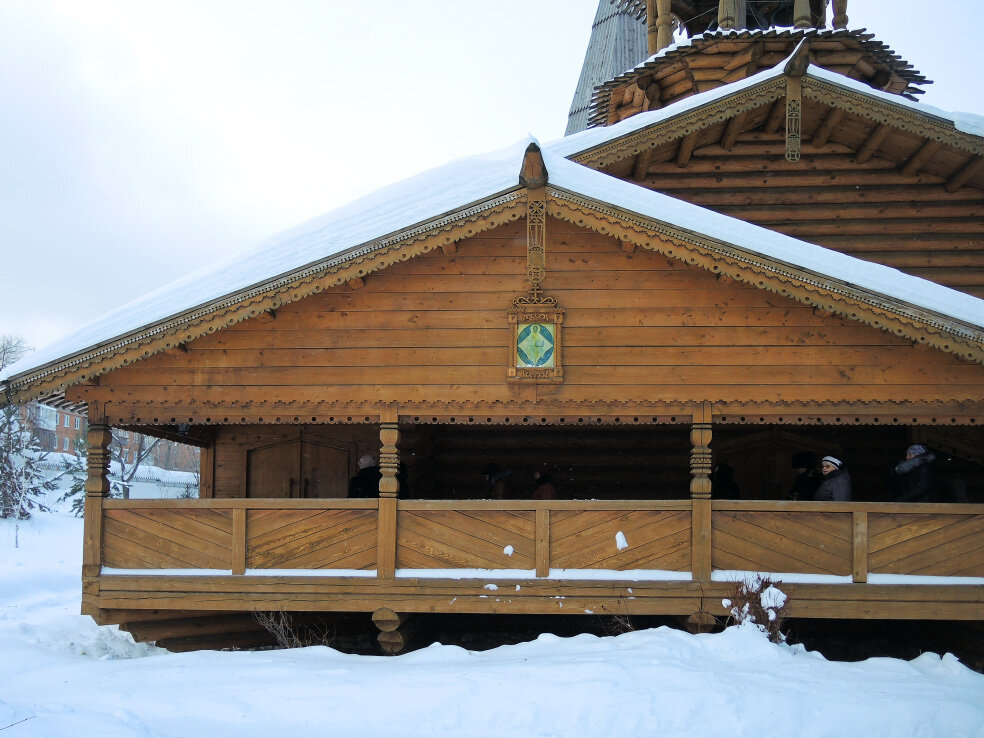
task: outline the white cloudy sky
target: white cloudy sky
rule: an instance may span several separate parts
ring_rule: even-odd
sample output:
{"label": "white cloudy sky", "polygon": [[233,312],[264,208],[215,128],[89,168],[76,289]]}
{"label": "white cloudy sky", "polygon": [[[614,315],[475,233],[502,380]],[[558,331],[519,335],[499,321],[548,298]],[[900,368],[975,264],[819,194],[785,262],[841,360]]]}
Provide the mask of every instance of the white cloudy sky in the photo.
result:
{"label": "white cloudy sky", "polygon": [[[0,0],[0,334],[15,333],[39,347],[107,310],[192,269],[395,180],[461,156],[503,147],[530,133],[545,141],[562,135],[598,0],[500,0],[490,3],[443,0],[348,2],[333,0]],[[867,27],[935,82],[922,100],[943,108],[984,113],[976,60],[984,26],[984,1],[950,0],[928,5],[947,13],[930,19],[919,11],[925,0],[850,0],[851,27]]]}

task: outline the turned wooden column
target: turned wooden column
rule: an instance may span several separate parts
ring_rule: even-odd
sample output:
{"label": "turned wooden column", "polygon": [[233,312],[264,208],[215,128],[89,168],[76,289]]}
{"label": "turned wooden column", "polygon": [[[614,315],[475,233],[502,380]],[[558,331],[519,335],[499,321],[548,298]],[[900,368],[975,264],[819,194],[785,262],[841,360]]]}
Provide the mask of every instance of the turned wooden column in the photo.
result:
{"label": "turned wooden column", "polygon": [[846,29],[848,24],[847,7],[847,0],[833,0],[834,14],[832,20],[832,27],[835,29]]}
{"label": "turned wooden column", "polygon": [[394,408],[389,408],[380,413],[380,465],[381,477],[379,483],[377,559],[377,578],[391,578],[395,576],[397,539],[397,501],[399,490],[399,481],[397,475],[399,467],[399,452],[398,447],[400,436],[398,425],[398,411]]}
{"label": "turned wooden column", "polygon": [[709,445],[712,437],[711,412],[711,404],[704,402],[694,404],[691,432],[691,472],[690,493],[692,505],[692,537],[691,541],[692,555],[692,576],[695,581],[706,581],[710,579],[711,567],[711,450]]}
{"label": "turned wooden column", "polygon": [[649,55],[653,55],[672,44],[673,38],[671,7],[672,0],[647,0],[647,38]]}
{"label": "turned wooden column", "polygon": [[793,24],[796,29],[807,29],[812,27],[810,4],[810,0],[794,0],[794,13]]}
{"label": "turned wooden column", "polygon": [[110,426],[103,422],[90,422],[87,431],[87,476],[85,485],[83,566],[82,577],[95,577],[99,575],[101,567],[102,518],[103,500],[109,494],[110,488],[108,473],[110,460],[109,447],[112,437]]}
{"label": "turned wooden column", "polygon": [[719,0],[718,19],[718,26],[720,30],[731,30],[743,28],[745,24],[745,0]]}

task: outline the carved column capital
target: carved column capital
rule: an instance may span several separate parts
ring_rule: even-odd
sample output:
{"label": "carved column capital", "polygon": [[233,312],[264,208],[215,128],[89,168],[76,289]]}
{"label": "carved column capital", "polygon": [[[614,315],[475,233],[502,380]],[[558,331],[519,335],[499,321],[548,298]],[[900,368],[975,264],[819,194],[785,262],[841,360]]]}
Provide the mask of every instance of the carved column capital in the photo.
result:
{"label": "carved column capital", "polygon": [[398,446],[400,439],[400,432],[396,420],[387,420],[380,423],[380,468],[381,476],[379,484],[379,496],[394,498],[399,495],[399,481],[397,477],[399,465],[399,455]]}
{"label": "carved column capital", "polygon": [[712,458],[710,444],[712,437],[711,410],[709,403],[700,403],[695,406],[690,436],[692,446],[690,463],[691,471],[690,496],[694,499],[709,499],[711,495],[711,483],[710,476],[712,465]]}
{"label": "carved column capital", "polygon": [[87,433],[87,478],[85,484],[86,496],[104,497],[109,494],[110,488],[108,473],[110,460],[109,447],[112,440],[112,435],[110,425],[103,423],[89,423]]}

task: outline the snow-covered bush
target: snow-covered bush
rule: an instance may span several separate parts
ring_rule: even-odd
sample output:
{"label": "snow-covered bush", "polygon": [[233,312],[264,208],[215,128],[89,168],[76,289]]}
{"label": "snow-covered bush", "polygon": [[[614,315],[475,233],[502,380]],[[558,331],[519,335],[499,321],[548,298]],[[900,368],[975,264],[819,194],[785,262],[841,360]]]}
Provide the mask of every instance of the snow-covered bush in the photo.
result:
{"label": "snow-covered bush", "polygon": [[733,622],[737,624],[752,624],[768,636],[769,640],[775,643],[785,642],[785,636],[780,629],[785,616],[784,609],[789,597],[779,588],[781,581],[774,581],[764,575],[752,575],[743,580],[734,581],[728,598],[722,600],[722,605],[730,611]]}
{"label": "snow-covered bush", "polygon": [[46,455],[31,425],[23,421],[20,407],[11,405],[0,410],[0,518],[28,519],[33,511],[47,511],[44,501],[45,494],[54,489],[54,484],[45,472],[43,466]]}

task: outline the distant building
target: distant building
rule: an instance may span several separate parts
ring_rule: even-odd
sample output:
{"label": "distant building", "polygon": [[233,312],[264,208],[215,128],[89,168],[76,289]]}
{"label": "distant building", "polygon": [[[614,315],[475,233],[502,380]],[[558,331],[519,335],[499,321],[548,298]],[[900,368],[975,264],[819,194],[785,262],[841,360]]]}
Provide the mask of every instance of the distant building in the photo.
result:
{"label": "distant building", "polygon": [[[56,408],[33,401],[21,407],[21,416],[33,430],[43,451],[78,455],[79,440],[84,439],[87,428],[86,414],[62,408]],[[146,450],[150,444],[156,443],[143,463],[168,470],[193,472],[198,470],[199,460],[199,450],[195,447],[164,439],[158,439],[122,429],[114,429],[114,439],[120,447],[119,454],[124,464],[134,464],[142,450]]]}

